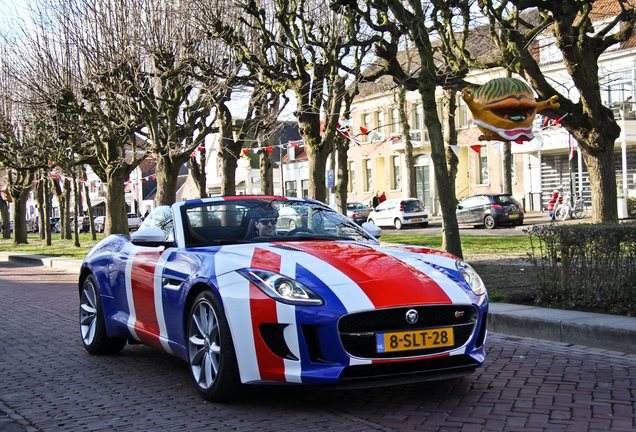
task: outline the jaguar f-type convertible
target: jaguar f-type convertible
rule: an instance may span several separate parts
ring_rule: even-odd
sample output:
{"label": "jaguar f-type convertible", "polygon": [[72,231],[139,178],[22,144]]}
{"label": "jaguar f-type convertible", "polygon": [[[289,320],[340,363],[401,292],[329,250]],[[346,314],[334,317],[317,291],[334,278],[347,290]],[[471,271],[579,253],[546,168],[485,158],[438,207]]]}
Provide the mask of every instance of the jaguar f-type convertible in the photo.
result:
{"label": "jaguar f-type convertible", "polygon": [[[249,385],[278,383],[330,386],[345,388],[398,384],[444,379],[469,374],[484,362],[488,300],[483,282],[471,266],[451,254],[431,248],[379,243],[380,229],[365,222],[361,227],[319,201],[277,196],[226,196],[179,202],[154,209],[132,236],[109,235],[94,246],[84,260],[79,278],[80,328],[84,348],[91,354],[115,353],[123,349],[127,342],[145,344],[183,359],[188,365],[195,387],[204,399],[216,401],[234,397]],[[293,215],[294,228],[281,220]]]}

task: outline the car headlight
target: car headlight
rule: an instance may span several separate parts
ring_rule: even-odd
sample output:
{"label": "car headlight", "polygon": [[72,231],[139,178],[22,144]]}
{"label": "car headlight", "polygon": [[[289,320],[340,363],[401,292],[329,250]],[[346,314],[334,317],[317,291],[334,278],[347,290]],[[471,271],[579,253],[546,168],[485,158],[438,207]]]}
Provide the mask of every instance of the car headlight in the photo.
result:
{"label": "car headlight", "polygon": [[459,258],[456,262],[456,266],[458,270],[474,293],[475,294],[480,296],[486,294],[486,288],[482,280],[475,270],[467,263]]}
{"label": "car headlight", "polygon": [[238,273],[245,277],[267,295],[275,300],[288,304],[294,305],[311,306],[320,306],[324,304],[324,300],[310,289],[303,284],[289,277],[270,271],[247,268],[238,270]]}

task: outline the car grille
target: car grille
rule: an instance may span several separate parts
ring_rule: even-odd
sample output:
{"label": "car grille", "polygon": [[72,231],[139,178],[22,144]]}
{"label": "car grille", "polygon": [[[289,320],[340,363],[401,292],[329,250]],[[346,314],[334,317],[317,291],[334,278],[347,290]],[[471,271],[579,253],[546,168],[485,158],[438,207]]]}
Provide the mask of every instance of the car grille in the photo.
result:
{"label": "car grille", "polygon": [[[344,348],[347,353],[355,357],[375,359],[428,355],[455,349],[465,344],[474,333],[479,313],[476,307],[468,305],[459,306],[449,305],[442,306],[429,306],[405,307],[372,311],[347,315],[341,318],[338,324],[338,330]],[[443,328],[453,328],[454,338],[454,346],[434,347],[408,351],[379,353],[376,348],[376,333]],[[415,309],[420,317],[416,324],[407,324],[406,317],[407,310]]]}

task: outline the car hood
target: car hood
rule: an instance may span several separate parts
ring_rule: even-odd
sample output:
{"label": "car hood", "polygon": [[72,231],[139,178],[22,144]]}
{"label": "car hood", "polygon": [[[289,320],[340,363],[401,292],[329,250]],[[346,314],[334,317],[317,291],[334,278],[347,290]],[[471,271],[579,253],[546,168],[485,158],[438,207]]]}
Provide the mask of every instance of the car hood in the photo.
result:
{"label": "car hood", "polygon": [[225,249],[229,254],[216,255],[216,264],[236,269],[248,267],[274,271],[296,279],[314,289],[326,289],[339,292],[338,296],[346,295],[348,290],[355,291],[361,289],[376,307],[395,307],[413,304],[438,304],[471,303],[466,283],[455,267],[456,257],[445,252],[429,248],[352,242],[312,241],[298,241],[239,246]]}

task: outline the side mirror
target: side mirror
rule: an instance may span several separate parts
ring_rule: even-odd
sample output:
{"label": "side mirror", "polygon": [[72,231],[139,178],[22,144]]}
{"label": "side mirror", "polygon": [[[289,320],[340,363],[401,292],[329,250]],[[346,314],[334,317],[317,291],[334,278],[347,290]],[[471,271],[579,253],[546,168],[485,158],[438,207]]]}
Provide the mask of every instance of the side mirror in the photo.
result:
{"label": "side mirror", "polygon": [[458,204],[457,207],[458,210],[461,210],[462,208],[462,206]]}
{"label": "side mirror", "polygon": [[130,237],[131,242],[136,245],[143,246],[151,247],[162,246],[173,246],[174,242],[165,240],[165,236],[164,232],[161,228],[157,227],[149,227],[139,230],[135,231]]}
{"label": "side mirror", "polygon": [[368,222],[364,222],[361,226],[361,227],[375,238],[379,238],[381,234],[381,228],[372,223]]}

